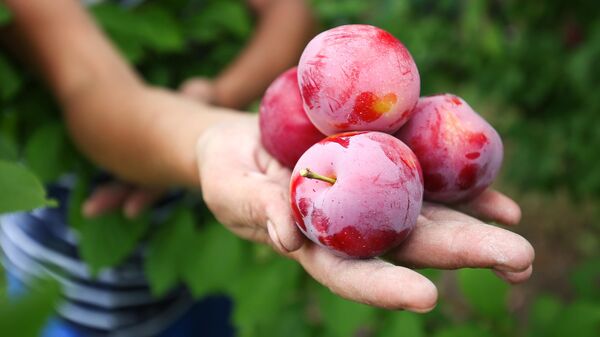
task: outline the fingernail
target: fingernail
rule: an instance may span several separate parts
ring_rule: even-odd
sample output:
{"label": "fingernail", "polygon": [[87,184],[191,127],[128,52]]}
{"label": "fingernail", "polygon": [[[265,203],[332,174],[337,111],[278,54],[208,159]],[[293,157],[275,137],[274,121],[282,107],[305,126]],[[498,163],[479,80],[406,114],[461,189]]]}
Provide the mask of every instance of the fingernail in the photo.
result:
{"label": "fingernail", "polygon": [[521,271],[512,272],[508,271],[502,271],[494,268],[493,271],[497,276],[509,283],[514,284],[520,283],[530,278],[532,274],[533,269],[531,266]]}
{"label": "fingernail", "polygon": [[267,228],[269,236],[271,240],[277,248],[283,252],[288,252],[288,251],[282,244],[273,224],[270,220],[267,220]]}
{"label": "fingernail", "polygon": [[[435,309],[436,305],[431,306],[433,307],[425,308],[406,308],[406,311],[414,312],[415,313],[422,314],[427,313]],[[404,309],[399,309],[402,310]]]}

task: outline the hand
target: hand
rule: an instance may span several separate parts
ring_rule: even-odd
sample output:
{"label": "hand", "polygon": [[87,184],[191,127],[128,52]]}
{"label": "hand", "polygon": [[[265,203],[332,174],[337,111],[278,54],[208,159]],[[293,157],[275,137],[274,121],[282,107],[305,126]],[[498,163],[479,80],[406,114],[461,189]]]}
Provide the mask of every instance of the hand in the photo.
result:
{"label": "hand", "polygon": [[[407,267],[424,267],[444,269],[473,268],[490,268],[501,278],[511,283],[518,283],[527,280],[531,275],[534,256],[533,248],[523,237],[501,228],[486,224],[479,220],[468,215],[441,205],[425,202],[415,229],[403,244],[386,255],[386,261],[380,259],[364,260],[346,260],[335,256],[312,243],[308,243],[291,255],[300,262],[310,274],[340,296],[363,303],[390,309],[404,309],[416,312],[426,312],[434,309],[437,299],[437,289],[429,280]],[[517,224],[520,219],[520,208],[510,199],[496,191],[489,190],[460,208],[471,214],[476,214],[485,219],[507,224]]]}
{"label": "hand", "polygon": [[433,283],[408,267],[426,267],[446,269],[468,268],[490,268],[501,278],[512,283],[522,282],[529,278],[534,255],[533,247],[521,236],[501,228],[486,224],[468,214],[507,225],[517,224],[520,219],[520,209],[513,201],[498,192],[488,190],[474,200],[457,207],[465,214],[447,207],[425,202],[415,229],[406,242],[386,255],[385,259],[354,260],[341,258],[305,239],[296,227],[291,215],[288,196],[290,172],[269,155],[260,144],[257,120],[255,116],[244,116],[234,124],[222,124],[207,131],[198,142],[197,152],[204,199],[219,221],[240,237],[269,244],[281,253],[296,260],[318,281],[340,296],[359,302],[390,309],[403,309],[419,312],[432,310],[437,300],[437,290]]}
{"label": "hand", "polygon": [[256,116],[240,114],[236,121],[225,124],[220,124],[205,131],[197,143],[197,155],[199,166],[199,174],[204,201],[219,221],[237,235],[248,240],[275,245],[280,251],[290,251],[297,250],[303,244],[304,238],[295,225],[291,216],[288,195],[290,170],[280,165],[261,145],[259,139],[258,120]]}
{"label": "hand", "polygon": [[125,215],[129,218],[134,218],[139,215],[142,211],[159,199],[163,195],[164,191],[160,189],[136,186],[121,182],[115,181],[98,186],[87,199],[82,206],[82,212],[87,217],[93,217],[101,215],[107,212],[122,208]]}
{"label": "hand", "polygon": [[200,102],[208,104],[217,104],[216,95],[216,91],[215,86],[213,81],[207,78],[199,77],[195,78],[191,78],[185,81],[180,85],[179,90],[180,93],[185,96]]}

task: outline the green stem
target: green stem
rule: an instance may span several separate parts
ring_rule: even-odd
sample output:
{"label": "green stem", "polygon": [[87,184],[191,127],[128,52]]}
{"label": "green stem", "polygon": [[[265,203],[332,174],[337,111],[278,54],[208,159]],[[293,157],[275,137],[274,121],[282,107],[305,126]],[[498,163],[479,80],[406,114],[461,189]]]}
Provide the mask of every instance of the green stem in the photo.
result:
{"label": "green stem", "polygon": [[299,174],[303,177],[311,179],[315,179],[323,181],[331,184],[335,184],[337,178],[333,178],[321,175],[312,171],[308,168],[307,168],[300,170]]}

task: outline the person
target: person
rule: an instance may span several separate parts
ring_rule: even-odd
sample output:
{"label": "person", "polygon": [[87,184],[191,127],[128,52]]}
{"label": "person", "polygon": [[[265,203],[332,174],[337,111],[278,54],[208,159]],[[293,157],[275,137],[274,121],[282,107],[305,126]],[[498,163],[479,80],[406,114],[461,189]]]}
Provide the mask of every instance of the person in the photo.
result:
{"label": "person", "polygon": [[[521,214],[517,204],[499,192],[489,189],[473,200],[453,208],[425,202],[417,226],[406,242],[386,255],[386,259],[351,260],[338,257],[304,238],[294,224],[290,211],[288,193],[290,171],[279,164],[260,144],[257,116],[221,107],[212,106],[168,90],[147,85],[120,56],[75,0],[4,0],[12,12],[15,29],[60,103],[71,136],[78,148],[93,161],[124,180],[144,186],[164,187],[179,186],[201,191],[203,199],[216,218],[233,233],[241,238],[269,245],[282,255],[296,261],[319,282],[344,298],[382,308],[427,312],[435,307],[438,294],[434,283],[410,268],[423,267],[446,269],[467,268],[490,268],[501,278],[511,283],[523,282],[531,275],[534,250],[522,236],[481,221],[492,221],[507,225],[517,225]],[[280,52],[273,50],[284,46],[272,44],[265,50],[255,49],[255,53],[269,62],[279,62]],[[264,33],[287,37],[288,32],[275,29]]]}

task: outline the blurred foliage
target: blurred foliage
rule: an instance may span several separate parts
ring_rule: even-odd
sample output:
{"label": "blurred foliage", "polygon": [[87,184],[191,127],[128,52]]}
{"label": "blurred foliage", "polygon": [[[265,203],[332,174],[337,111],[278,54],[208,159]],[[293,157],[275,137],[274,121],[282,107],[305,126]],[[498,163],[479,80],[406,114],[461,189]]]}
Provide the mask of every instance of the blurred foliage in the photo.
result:
{"label": "blurred foliage", "polygon": [[[80,233],[82,256],[95,271],[125,260],[142,242],[147,252],[145,271],[157,296],[184,282],[198,298],[211,293],[230,294],[236,305],[233,318],[240,336],[439,336],[597,336],[600,329],[599,260],[586,261],[574,270],[571,279],[576,298],[567,301],[552,294],[536,297],[527,314],[528,321],[523,329],[508,306],[509,289],[488,271],[464,270],[457,273],[458,289],[467,305],[459,311],[443,299],[437,309],[425,315],[377,310],[338,298],[306,276],[298,265],[275,255],[268,248],[241,241],[221,227],[204,209],[192,210],[189,199],[185,199],[162,225],[150,232],[147,217],[131,223],[115,212],[93,221],[80,216],[79,207],[88,190],[87,179],[94,171],[70,144],[54,101],[34,75],[8,55],[0,54],[0,212],[30,209],[47,204],[42,186],[65,172],[77,172],[80,178],[71,200],[69,222]],[[423,95],[450,91],[463,97],[498,129],[507,145],[504,179],[523,190],[549,191],[566,189],[575,200],[600,198],[600,85],[600,23],[597,5],[591,1],[475,1],[313,0],[314,6],[325,28],[348,23],[371,23],[390,31],[408,47],[420,68]],[[155,0],[129,10],[110,4],[96,5],[90,10],[115,45],[150,83],[173,88],[190,76],[214,76],[235,57],[251,34],[255,20],[243,2],[230,0]],[[51,286],[45,295],[34,294],[11,306],[0,301],[0,335],[17,335],[6,326],[26,316],[32,330],[38,329],[56,296]],[[9,22],[12,15],[0,4],[0,25]],[[438,272],[427,270],[422,272],[437,281]]]}
{"label": "blurred foliage", "polygon": [[29,210],[34,208],[52,204],[52,202],[46,199],[43,185],[33,173],[25,167],[16,163],[3,161],[0,160],[0,185],[2,188],[2,193],[0,193],[0,213],[10,212],[24,210]]}
{"label": "blurred foliage", "polygon": [[60,294],[60,289],[57,282],[49,280],[40,280],[34,286],[30,292],[15,300],[8,302],[0,296],[0,332],[2,336],[36,337],[40,335],[41,330],[58,301]]}

